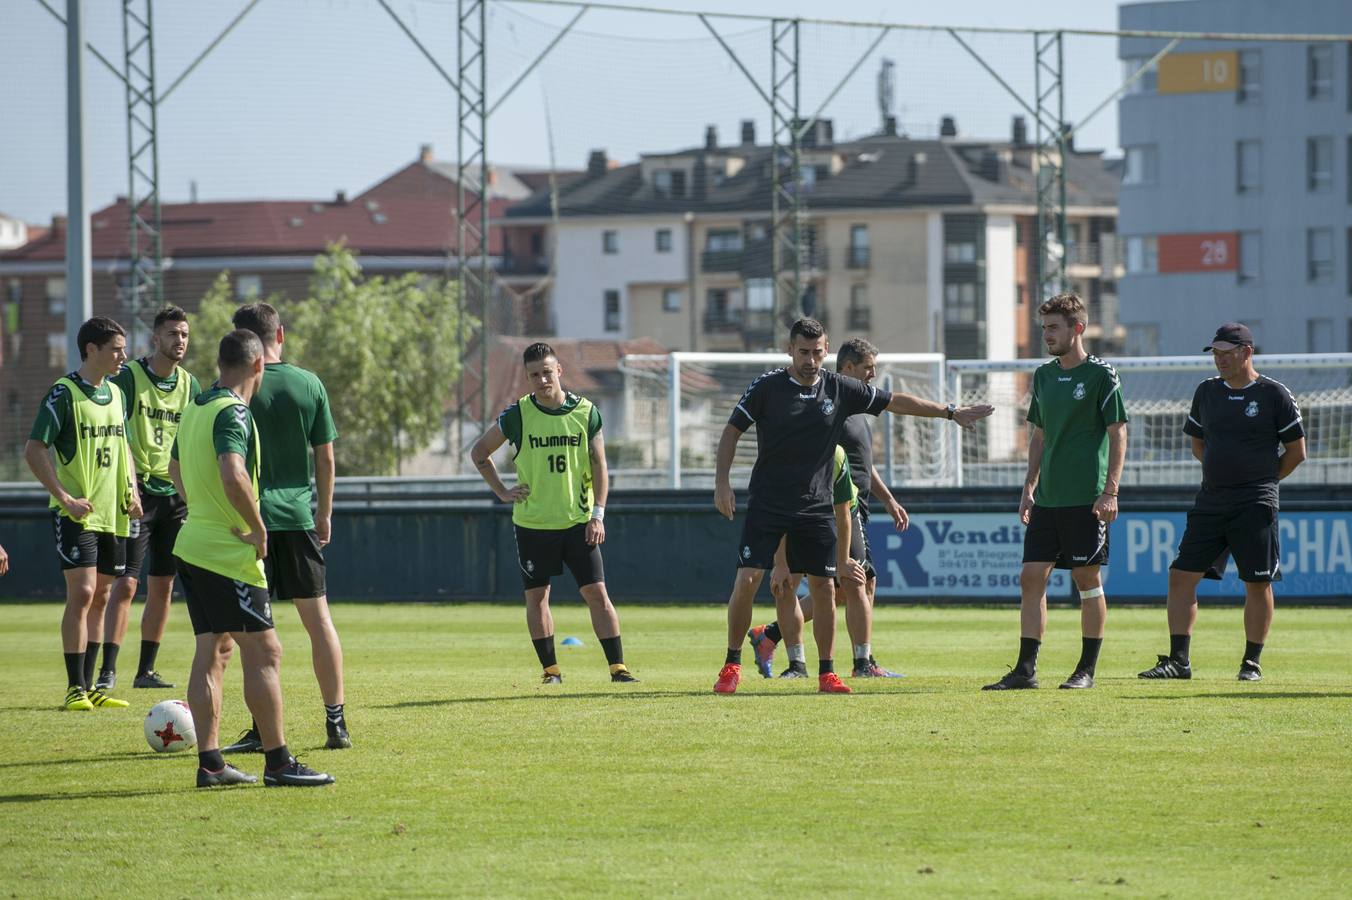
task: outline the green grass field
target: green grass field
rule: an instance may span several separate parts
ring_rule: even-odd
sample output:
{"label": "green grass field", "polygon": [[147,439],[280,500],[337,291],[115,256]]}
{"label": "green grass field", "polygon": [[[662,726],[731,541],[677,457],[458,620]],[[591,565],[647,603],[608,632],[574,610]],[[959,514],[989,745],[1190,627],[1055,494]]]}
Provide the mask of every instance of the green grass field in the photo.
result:
{"label": "green grass field", "polygon": [[[644,683],[621,690],[612,685],[580,604],[556,608],[558,636],[579,635],[587,646],[561,652],[563,687],[540,687],[521,611],[516,606],[338,605],[334,614],[346,648],[351,751],[324,752],[321,700],[309,669],[308,643],[292,611],[279,607],[289,744],[304,760],[337,776],[331,789],[196,791],[192,754],[154,755],[144,744],[140,718],[154,701],[182,695],[192,647],[185,614],[176,607],[159,668],[181,684],[175,692],[119,691],[134,702],[128,711],[58,712],[64,685],[55,604],[0,607],[0,886],[9,896],[376,895],[569,896],[699,895],[876,896],[1347,896],[1352,834],[1352,610],[1280,610],[1257,686],[1234,681],[1243,638],[1239,610],[1203,610],[1194,644],[1194,681],[1142,684],[1134,676],[1166,642],[1163,610],[1114,610],[1095,691],[992,694],[976,690],[1014,661],[1015,611],[917,608],[879,610],[874,653],[909,678],[859,684],[853,697],[817,696],[814,682],[762,681],[753,671],[733,698],[709,692],[722,658],[724,612],[712,607],[621,608],[628,661]],[[1078,655],[1078,613],[1054,609],[1042,660],[1044,680],[1055,685]],[[228,675],[223,730],[228,739],[248,724],[237,670]],[[262,758],[250,756],[241,767],[258,774]],[[135,668],[133,641],[123,663]]]}

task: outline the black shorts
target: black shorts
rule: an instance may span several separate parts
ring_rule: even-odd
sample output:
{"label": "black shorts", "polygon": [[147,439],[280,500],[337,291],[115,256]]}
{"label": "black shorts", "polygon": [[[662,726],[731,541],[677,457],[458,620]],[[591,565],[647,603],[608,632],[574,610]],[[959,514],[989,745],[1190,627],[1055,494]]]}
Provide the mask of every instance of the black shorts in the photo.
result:
{"label": "black shorts", "polygon": [[[854,531],[852,535],[851,557],[860,561],[863,565],[868,579],[875,579],[877,574],[872,557],[867,528],[870,516],[868,506],[863,497],[861,496],[852,517],[854,521]],[[862,546],[862,553],[858,556],[854,555],[856,546]]]}
{"label": "black shorts", "polygon": [[1278,512],[1276,507],[1261,503],[1253,503],[1226,510],[1200,510],[1195,507],[1188,513],[1186,526],[1176,558],[1169,568],[1187,572],[1202,572],[1206,578],[1217,580],[1221,579],[1229,557],[1233,555],[1241,581],[1257,583],[1281,581]]}
{"label": "black shorts", "polygon": [[1023,562],[1054,562],[1054,568],[1067,569],[1107,564],[1109,556],[1109,527],[1095,516],[1091,505],[1051,508],[1034,505],[1025,535]]}
{"label": "black shorts", "polygon": [[312,531],[269,531],[268,536],[268,554],[264,561],[269,593],[276,599],[289,600],[318,598],[326,595],[326,565],[316,533]]}
{"label": "black shorts", "polygon": [[111,533],[89,531],[81,524],[52,509],[54,537],[62,571],[94,566],[99,574],[116,577],[121,576],[125,570],[126,540]]}
{"label": "black shorts", "polygon": [[176,558],[177,570],[185,592],[187,608],[195,635],[266,631],[274,628],[267,588],[256,586],[235,580]]}
{"label": "black shorts", "polygon": [[127,541],[125,578],[140,578],[144,566],[145,574],[152,576],[173,576],[176,570],[173,546],[187,514],[186,505],[178,494],[160,495],[146,493],[143,488],[141,494],[143,518],[131,521],[131,531]]}
{"label": "black shorts", "polygon": [[534,529],[514,525],[518,561],[524,588],[530,590],[548,586],[551,577],[562,573],[565,564],[579,587],[604,582],[605,578],[600,546],[587,544],[585,534],[586,522],[564,529]]}
{"label": "black shorts", "polygon": [[772,569],[781,538],[786,539],[786,558],[791,572],[833,578],[837,575],[835,562],[836,542],[834,515],[806,515],[765,511],[758,507],[753,499],[745,519],[738,551],[737,568]]}

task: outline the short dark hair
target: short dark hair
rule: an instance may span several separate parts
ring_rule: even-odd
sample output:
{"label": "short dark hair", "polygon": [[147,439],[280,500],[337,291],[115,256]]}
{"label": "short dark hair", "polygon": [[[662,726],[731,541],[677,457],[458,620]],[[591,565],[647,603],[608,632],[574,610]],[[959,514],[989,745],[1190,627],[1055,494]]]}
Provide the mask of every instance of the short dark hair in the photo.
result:
{"label": "short dark hair", "polygon": [[804,317],[795,321],[791,327],[789,335],[790,343],[799,335],[814,340],[825,336],[826,332],[824,327],[816,318]]}
{"label": "short dark hair", "polygon": [[837,352],[836,361],[837,372],[848,364],[862,364],[868,356],[877,356],[878,349],[864,338],[851,338],[842,345]]}
{"label": "short dark hair", "polygon": [[240,328],[230,332],[220,340],[218,352],[218,366],[222,372],[250,366],[263,355],[262,341],[252,330]]}
{"label": "short dark hair", "polygon": [[1088,314],[1082,299],[1074,293],[1064,293],[1053,296],[1040,305],[1038,310],[1039,316],[1060,315],[1066,319],[1067,323],[1072,325],[1076,322],[1087,325],[1088,321]]}
{"label": "short dark hair", "polygon": [[116,335],[126,336],[126,332],[121,325],[111,318],[103,316],[95,316],[83,323],[77,333],[77,342],[80,358],[83,362],[87,357],[87,346],[93,342],[100,350]]}
{"label": "short dark hair", "polygon": [[232,322],[236,328],[250,331],[257,336],[265,347],[276,343],[276,334],[281,325],[280,315],[274,307],[264,301],[240,306],[234,314]]}
{"label": "short dark hair", "polygon": [[161,309],[154,318],[153,323],[153,330],[158,330],[159,327],[167,322],[187,322],[188,318],[186,312],[180,307],[174,305],[170,305]]}
{"label": "short dark hair", "polygon": [[541,361],[548,357],[553,357],[558,358],[552,346],[544,342],[537,342],[528,346],[523,353],[523,365],[528,365],[533,362]]}

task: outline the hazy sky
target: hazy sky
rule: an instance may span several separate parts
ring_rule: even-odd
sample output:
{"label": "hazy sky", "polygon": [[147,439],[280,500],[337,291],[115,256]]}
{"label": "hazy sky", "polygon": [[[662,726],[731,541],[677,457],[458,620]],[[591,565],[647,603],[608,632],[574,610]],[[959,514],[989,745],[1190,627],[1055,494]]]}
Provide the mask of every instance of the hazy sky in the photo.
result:
{"label": "hazy sky", "polygon": [[[264,0],[160,108],[160,174],[164,201],[187,200],[192,182],[205,199],[323,198],[340,189],[354,194],[413,159],[424,142],[443,160],[455,160],[456,96],[375,0]],[[769,135],[767,105],[697,18],[591,10],[491,117],[488,157],[495,162],[580,168],[594,147],[621,159],[701,143],[706,124],[715,124],[724,142],[736,142],[740,119],[755,119],[762,141]],[[0,211],[42,224],[65,205],[65,29],[35,0],[0,0]],[[954,115],[963,135],[1005,138],[1018,105],[944,32],[892,30],[825,110],[840,138],[867,134],[878,129],[877,75],[882,58],[893,60],[896,76],[894,111],[905,131],[917,137],[934,135],[941,115]],[[1110,0],[1043,0],[1035,4],[990,0],[948,0],[943,4],[870,0],[661,0],[666,8],[932,25],[1113,29],[1118,5]],[[90,200],[94,209],[127,192],[125,101],[121,82],[90,56],[86,70]],[[492,2],[487,76],[493,99],[515,79],[577,10],[518,2]],[[245,5],[245,0],[182,0],[156,4],[157,79],[162,92]],[[804,26],[801,35],[801,113],[813,113],[880,33],[878,27]],[[1076,122],[1115,89],[1121,72],[1112,38],[1066,38],[1066,118]],[[455,0],[390,0],[390,5],[450,72],[456,63]],[[1032,36],[963,36],[1030,100],[1033,83]],[[759,81],[769,79],[769,22],[713,18],[713,23]],[[88,40],[120,68],[122,51],[120,3],[86,0]],[[1116,111],[1110,106],[1079,136],[1078,145],[1116,148]]]}

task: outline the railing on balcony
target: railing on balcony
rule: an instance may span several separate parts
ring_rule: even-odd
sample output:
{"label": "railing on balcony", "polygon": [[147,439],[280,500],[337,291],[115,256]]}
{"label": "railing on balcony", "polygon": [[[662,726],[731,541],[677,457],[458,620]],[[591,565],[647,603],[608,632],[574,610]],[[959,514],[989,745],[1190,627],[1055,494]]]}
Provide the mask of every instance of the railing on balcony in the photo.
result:
{"label": "railing on balcony", "polygon": [[869,269],[871,262],[871,248],[866,246],[850,246],[847,250],[847,267],[851,269]]}
{"label": "railing on balcony", "polygon": [[548,261],[544,255],[528,255],[524,256],[506,255],[501,258],[499,269],[500,274],[507,275],[542,275],[548,273]]}
{"label": "railing on balcony", "polygon": [[1110,239],[1102,242],[1069,242],[1066,247],[1066,264],[1072,266],[1101,267],[1105,272],[1109,272],[1121,264],[1123,258],[1119,241]]}
{"label": "railing on balcony", "polygon": [[706,272],[740,272],[743,263],[744,251],[740,249],[736,250],[704,250],[701,255],[701,271]]}
{"label": "railing on balcony", "polygon": [[853,330],[867,330],[871,328],[871,308],[867,306],[853,306],[848,308],[847,320],[849,328]]}

